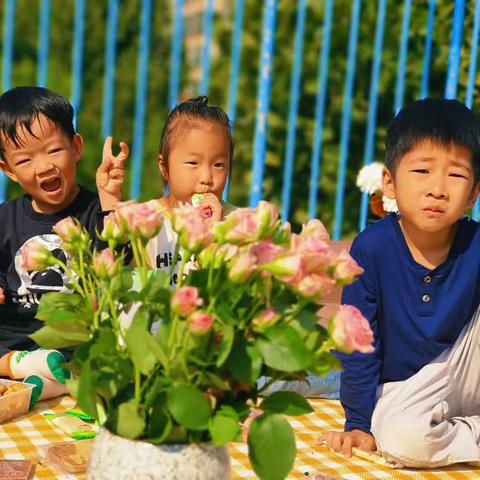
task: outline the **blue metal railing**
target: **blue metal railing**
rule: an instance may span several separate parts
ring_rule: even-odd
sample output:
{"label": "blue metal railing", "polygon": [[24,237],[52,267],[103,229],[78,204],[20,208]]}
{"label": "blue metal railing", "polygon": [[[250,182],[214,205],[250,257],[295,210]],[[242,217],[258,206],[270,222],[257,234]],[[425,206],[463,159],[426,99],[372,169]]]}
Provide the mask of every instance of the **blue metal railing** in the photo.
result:
{"label": "blue metal railing", "polygon": [[[345,230],[344,214],[346,193],[353,185],[352,171],[369,164],[376,158],[379,129],[384,128],[385,97],[396,113],[413,94],[411,86],[414,82],[420,99],[439,92],[438,77],[442,78],[441,90],[446,98],[463,97],[467,106],[474,108],[480,21],[480,0],[468,4],[463,0],[453,0],[450,38],[435,39],[436,17],[444,5],[433,0],[420,4],[406,0],[399,5],[383,0],[368,4],[361,0],[344,0],[341,4],[330,0],[318,3],[299,0],[288,10],[276,0],[264,0],[262,28],[257,40],[260,46],[253,139],[249,204],[254,207],[264,196],[264,188],[269,116],[277,98],[271,99],[273,82],[285,72],[272,72],[277,52],[276,46],[277,18],[289,11],[293,42],[288,94],[288,113],[285,117],[285,138],[274,139],[281,147],[279,170],[283,171],[281,196],[281,221],[286,221],[296,214],[298,202],[292,198],[299,164],[297,154],[310,157],[308,194],[300,189],[308,201],[308,218],[327,215],[332,220],[334,240],[340,238]],[[227,50],[229,69],[224,98],[228,115],[238,129],[237,109],[242,68],[242,49],[247,41],[251,42],[250,23],[246,21],[248,8],[254,8],[244,0],[238,0],[220,8],[214,0],[202,0],[196,10],[202,44],[198,64],[199,70],[198,93],[208,95],[217,48],[214,27],[218,19],[228,16],[231,23],[231,42]],[[149,96],[148,76],[150,64],[160,67],[157,60],[150,62],[151,25],[154,6],[153,0],[141,0],[138,14],[139,24],[132,151],[130,196],[137,199],[141,194],[147,100]],[[105,37],[101,134],[104,138],[112,133],[115,114],[117,55],[121,3],[117,0],[108,0],[105,16]],[[167,108],[177,104],[182,93],[181,68],[191,68],[190,64],[183,65],[184,44],[190,32],[186,12],[192,4],[181,0],[171,1],[170,69],[161,72],[168,79]],[[82,109],[86,25],[88,4],[85,0],[74,0],[73,7],[73,44],[71,54],[70,98],[76,112],[75,123]],[[15,47],[17,4],[16,0],[3,0],[2,91],[12,88],[16,56]],[[36,70],[37,85],[49,86],[50,33],[55,2],[39,0]],[[299,118],[305,119],[303,85],[309,83],[311,97],[311,131],[305,136],[311,144],[307,151],[299,151]],[[362,79],[365,108],[360,132],[356,130],[357,96],[359,61],[363,72],[369,71],[368,84]],[[375,16],[375,31],[368,43],[372,53],[358,50],[359,38],[366,34],[360,31],[364,15]],[[316,77],[314,83],[307,77],[306,61],[311,61],[312,33],[311,17],[321,19],[315,26],[319,42],[315,63]],[[433,49],[442,41],[449,42],[447,68],[441,73],[433,62]],[[368,197],[357,192],[358,229],[364,229],[369,219]],[[326,193],[322,187],[336,181],[333,212],[325,211],[325,205],[319,205],[319,198]],[[329,116],[330,87],[342,91],[340,112],[335,117]],[[413,29],[418,28],[417,13],[421,13],[422,50],[413,53]],[[463,29],[470,19],[472,23],[469,51],[464,52],[462,69],[462,49],[466,49]],[[386,29],[386,13],[396,7],[396,28]],[[7,199],[7,178],[0,173],[0,203]],[[346,55],[344,59],[344,44],[331,46],[340,28],[345,28],[342,38],[346,38]],[[382,85],[384,75],[388,76],[391,85],[386,98]],[[363,149],[363,158],[352,158],[353,141],[355,152]],[[480,202],[472,209],[474,218],[480,218]],[[384,64],[385,48],[396,49],[388,54],[388,69]],[[349,7],[350,21],[343,23],[345,7]],[[459,87],[460,74],[466,71],[466,78]],[[338,22],[332,23],[338,9]],[[351,231],[352,212],[348,212]],[[228,184],[223,197],[228,198]],[[365,68],[365,55],[370,59]],[[303,47],[308,38],[308,50]]]}

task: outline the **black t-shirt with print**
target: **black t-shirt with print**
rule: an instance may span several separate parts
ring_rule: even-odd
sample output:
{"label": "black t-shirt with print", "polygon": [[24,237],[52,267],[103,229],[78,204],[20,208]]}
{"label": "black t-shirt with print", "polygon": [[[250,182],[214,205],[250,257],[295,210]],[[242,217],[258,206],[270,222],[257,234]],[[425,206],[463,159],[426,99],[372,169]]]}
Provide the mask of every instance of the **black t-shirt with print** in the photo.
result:
{"label": "black t-shirt with print", "polygon": [[[0,286],[4,291],[6,298],[5,304],[0,306],[0,355],[10,350],[32,350],[39,347],[27,336],[42,327],[43,323],[35,319],[41,293],[62,290],[67,280],[65,273],[57,267],[53,267],[43,272],[27,272],[22,267],[22,253],[25,245],[34,239],[47,248],[58,258],[65,262],[67,258],[65,252],[61,249],[59,237],[53,233],[52,228],[58,221],[70,216],[78,219],[88,231],[92,239],[96,239],[96,231],[102,231],[104,214],[101,210],[99,196],[81,187],[74,201],[65,209],[54,214],[44,214],[33,211],[30,195],[23,195],[9,202],[0,205]],[[100,243],[95,240],[95,246],[100,247]]]}

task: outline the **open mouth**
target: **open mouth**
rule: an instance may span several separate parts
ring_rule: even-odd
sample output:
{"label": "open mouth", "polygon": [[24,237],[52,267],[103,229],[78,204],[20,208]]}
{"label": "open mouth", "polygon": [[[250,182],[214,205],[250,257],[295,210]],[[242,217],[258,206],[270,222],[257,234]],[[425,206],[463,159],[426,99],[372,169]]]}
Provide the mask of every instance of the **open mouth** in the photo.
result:
{"label": "open mouth", "polygon": [[56,192],[61,188],[62,184],[61,180],[59,177],[55,177],[48,180],[42,182],[40,185],[42,189],[43,190],[48,193],[52,193]]}

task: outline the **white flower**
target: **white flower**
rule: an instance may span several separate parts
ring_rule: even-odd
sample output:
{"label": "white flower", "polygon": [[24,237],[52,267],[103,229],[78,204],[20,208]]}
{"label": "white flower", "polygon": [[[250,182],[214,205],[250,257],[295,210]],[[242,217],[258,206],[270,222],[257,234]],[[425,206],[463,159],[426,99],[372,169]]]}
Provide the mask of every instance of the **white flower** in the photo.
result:
{"label": "white flower", "polygon": [[383,195],[382,198],[383,204],[383,208],[385,212],[398,212],[398,209],[397,204],[395,199],[391,199],[389,198],[385,195]]}
{"label": "white flower", "polygon": [[373,162],[372,163],[363,167],[359,172],[357,178],[356,184],[360,189],[361,191],[370,195],[378,191],[382,191],[382,174],[384,166],[381,162]]}

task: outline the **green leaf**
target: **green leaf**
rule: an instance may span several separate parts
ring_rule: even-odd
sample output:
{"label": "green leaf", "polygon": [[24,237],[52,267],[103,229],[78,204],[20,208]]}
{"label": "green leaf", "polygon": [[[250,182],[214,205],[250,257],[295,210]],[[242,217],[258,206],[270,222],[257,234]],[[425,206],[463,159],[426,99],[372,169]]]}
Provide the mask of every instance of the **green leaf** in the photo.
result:
{"label": "green leaf", "polygon": [[209,403],[201,391],[192,385],[184,384],[177,384],[169,389],[167,395],[167,405],[175,420],[182,426],[188,429],[195,430],[203,430],[208,428],[208,424],[211,417],[211,411]]}
{"label": "green leaf", "polygon": [[125,339],[128,351],[135,366],[145,375],[150,375],[157,363],[157,354],[151,348],[155,343],[155,348],[161,349],[149,332],[149,312],[145,309],[140,307],[125,335]]}
{"label": "green leaf", "polygon": [[274,326],[265,333],[266,337],[257,339],[257,344],[264,358],[266,365],[274,369],[285,372],[293,372],[305,370],[314,362],[314,356],[306,347],[300,335],[291,326]]}
{"label": "green leaf", "polygon": [[212,419],[209,424],[209,430],[214,446],[218,448],[226,444],[231,441],[235,440],[240,432],[240,427],[238,415],[234,409],[230,407],[222,407]]}
{"label": "green leaf", "polygon": [[86,329],[82,331],[60,331],[49,326],[45,326],[40,329],[30,336],[37,344],[44,348],[61,348],[78,345],[88,342],[90,338],[90,332]]}
{"label": "green leaf", "polygon": [[302,396],[294,392],[286,391],[282,391],[280,392],[276,392],[267,397],[261,404],[261,409],[267,412],[276,413],[292,416],[298,416],[311,413],[313,410],[307,400]]}
{"label": "green leaf", "polygon": [[291,426],[283,416],[275,414],[263,414],[252,421],[249,429],[248,440],[249,456],[251,464],[256,474],[263,480],[280,480],[285,478],[291,470],[293,466],[296,453],[295,439]]}
{"label": "green leaf", "polygon": [[221,341],[217,348],[217,355],[216,366],[220,367],[224,364],[228,357],[232,349],[234,338],[234,329],[231,324],[227,324],[222,326],[220,331],[224,334]]}
{"label": "green leaf", "polygon": [[129,270],[124,270],[123,272],[112,279],[110,285],[110,289],[111,293],[114,298],[121,295],[127,293],[131,289],[133,285],[133,281],[132,272]]}
{"label": "green leaf", "polygon": [[42,295],[36,316],[36,318],[43,321],[47,321],[52,313],[61,310],[74,312],[84,308],[85,301],[80,295],[76,294],[66,293],[49,292]]}
{"label": "green leaf", "polygon": [[172,431],[173,423],[170,417],[165,412],[165,402],[155,402],[152,410],[149,416],[148,437],[148,442],[155,444],[161,444],[166,440]]}
{"label": "green leaf", "polygon": [[120,404],[114,416],[114,420],[115,430],[118,435],[131,439],[137,438],[141,436],[145,428],[145,420],[143,416],[139,411],[137,403],[133,400]]}
{"label": "green leaf", "polygon": [[91,361],[87,361],[83,364],[77,387],[77,400],[81,408],[89,415],[97,419],[97,413],[96,404],[97,402],[95,386],[92,373],[91,365]]}
{"label": "green leaf", "polygon": [[244,339],[242,339],[235,343],[227,362],[227,366],[235,380],[242,384],[255,385],[257,380],[260,375],[262,364],[262,357],[258,349],[253,345],[248,344]]}

